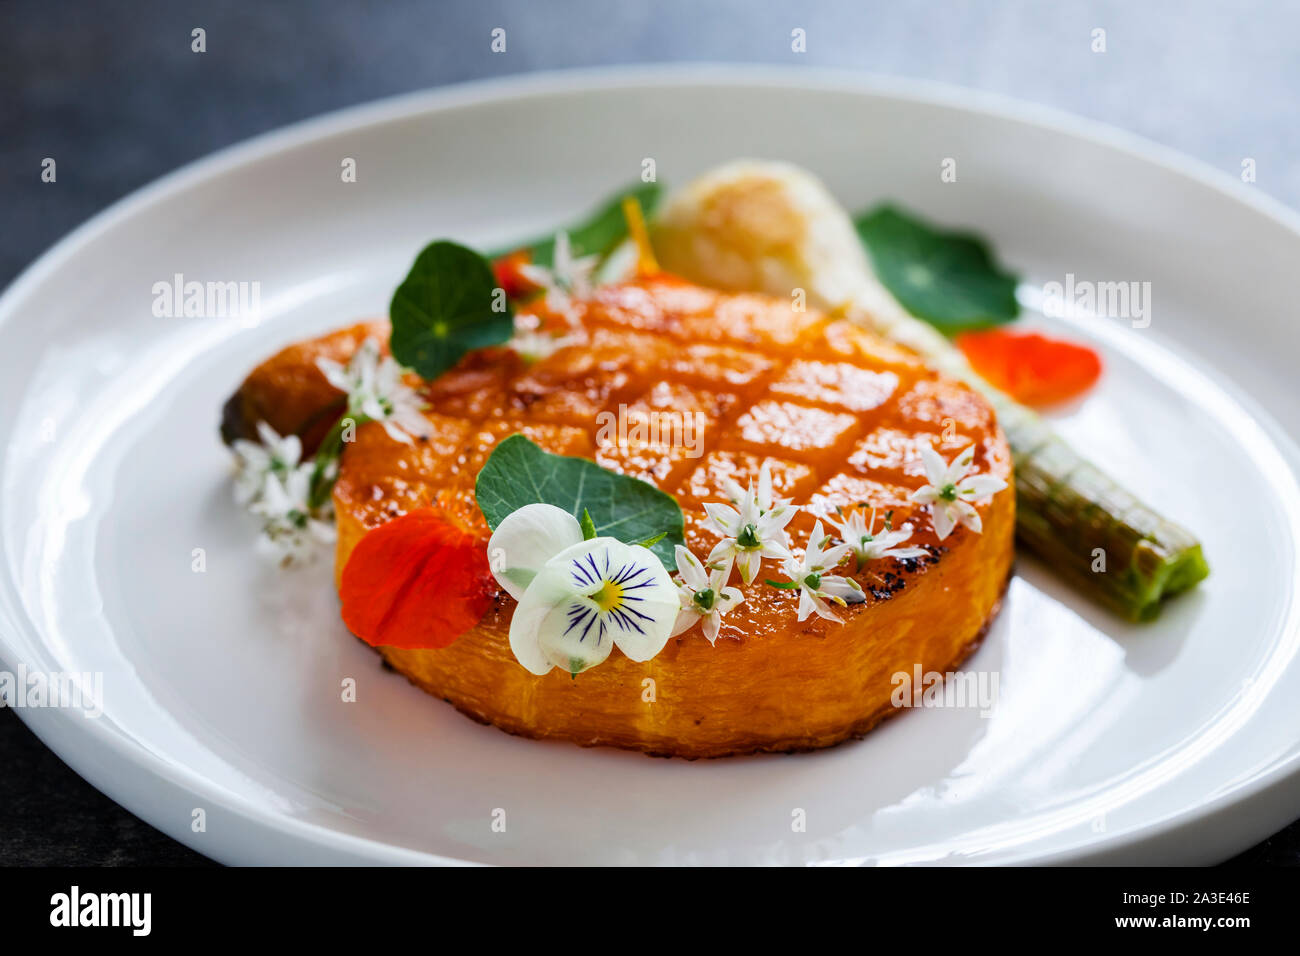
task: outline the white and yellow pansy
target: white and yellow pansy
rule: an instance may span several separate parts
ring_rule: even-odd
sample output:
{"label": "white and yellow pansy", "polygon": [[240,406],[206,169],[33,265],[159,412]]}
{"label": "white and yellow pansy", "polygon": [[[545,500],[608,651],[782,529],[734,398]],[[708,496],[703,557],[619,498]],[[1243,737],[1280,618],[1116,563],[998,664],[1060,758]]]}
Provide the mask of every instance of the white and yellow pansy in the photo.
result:
{"label": "white and yellow pansy", "polygon": [[562,551],[585,540],[579,521],[569,512],[550,504],[534,503],[518,508],[503,519],[489,540],[488,547],[489,564],[497,581],[516,601],[521,600],[527,588],[547,561]]}
{"label": "white and yellow pansy", "polygon": [[610,537],[584,538],[579,522],[571,515],[552,505],[534,504],[518,509],[501,522],[489,543],[489,563],[499,584],[519,600],[510,626],[510,646],[518,662],[533,674],[544,675],[557,665],[574,676],[604,661],[616,645],[631,661],[647,661],[659,653],[671,635],[681,606],[678,591],[658,557],[646,547],[626,544]]}

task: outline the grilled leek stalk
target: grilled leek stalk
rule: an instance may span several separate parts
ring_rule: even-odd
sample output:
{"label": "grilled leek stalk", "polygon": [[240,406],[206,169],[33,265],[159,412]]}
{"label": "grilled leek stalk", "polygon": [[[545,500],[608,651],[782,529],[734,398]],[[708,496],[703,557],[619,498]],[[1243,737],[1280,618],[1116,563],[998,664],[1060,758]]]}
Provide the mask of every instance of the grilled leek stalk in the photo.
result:
{"label": "grilled leek stalk", "polygon": [[1003,397],[995,406],[1013,452],[1017,498],[1017,537],[1051,567],[1071,577],[1085,592],[1122,615],[1139,621],[1157,617],[1163,599],[1188,589],[1207,576],[1209,570],[1199,543],[1189,532],[1155,512],[1074,451],[1037,416]]}

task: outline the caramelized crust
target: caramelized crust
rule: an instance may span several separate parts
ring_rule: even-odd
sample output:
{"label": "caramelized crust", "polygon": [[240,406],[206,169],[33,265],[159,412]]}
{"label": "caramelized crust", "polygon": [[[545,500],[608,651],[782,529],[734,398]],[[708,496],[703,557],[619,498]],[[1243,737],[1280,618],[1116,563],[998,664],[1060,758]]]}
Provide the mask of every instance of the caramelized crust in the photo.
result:
{"label": "caramelized crust", "polygon": [[[855,574],[868,600],[840,611],[845,623],[795,619],[795,593],[754,584],[744,590],[745,603],[726,616],[716,647],[697,628],[673,639],[656,659],[636,664],[615,650],[606,662],[574,679],[558,670],[537,678],[514,661],[507,638],[514,601],[502,591],[480,624],[444,650],[380,649],[388,663],[418,685],[475,718],[513,733],[693,758],[820,748],[862,734],[891,712],[895,673],[952,670],[971,652],[997,608],[1013,560],[1014,492],[1009,487],[981,507],[983,534],[959,528],[940,544],[925,513],[907,499],[924,481],[918,450],[927,444],[948,459],[974,441],[978,469],[1011,481],[1011,454],[987,402],[965,385],[938,375],[910,353],[847,324],[761,296],[721,293],[662,277],[600,289],[572,321],[573,344],[528,367],[507,349],[482,350],[426,388],[433,435],[411,446],[395,442],[377,425],[364,426],[344,455],[334,497],[339,530],[336,575],[365,531],[411,508],[441,504],[487,531],[472,499],[475,476],[497,441],[520,431],[551,452],[592,458],[606,467],[640,477],[677,496],[685,512],[687,544],[703,557],[718,539],[703,526],[703,502],[725,500],[721,484],[728,476],[746,485],[768,461],[778,493],[807,508],[789,527],[796,548],[805,542],[815,519],[861,503],[892,511],[894,527],[910,521],[929,558],[879,561]],[[374,322],[285,349],[254,372],[236,397],[246,424],[264,418],[280,431],[292,431],[339,395],[313,373],[316,355],[345,358],[368,333],[386,341],[386,326]],[[762,576],[780,576],[766,564]]]}

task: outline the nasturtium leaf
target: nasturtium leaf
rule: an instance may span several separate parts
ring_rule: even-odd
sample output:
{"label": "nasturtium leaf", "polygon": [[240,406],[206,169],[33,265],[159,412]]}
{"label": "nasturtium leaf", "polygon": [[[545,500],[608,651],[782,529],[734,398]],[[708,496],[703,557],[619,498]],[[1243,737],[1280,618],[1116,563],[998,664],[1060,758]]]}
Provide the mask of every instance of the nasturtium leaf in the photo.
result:
{"label": "nasturtium leaf", "polygon": [[467,351],[508,341],[513,333],[513,312],[506,296],[497,292],[497,282],[490,264],[478,252],[447,240],[436,241],[423,248],[407,276],[395,292],[390,306],[392,355],[401,363],[427,379],[434,379],[455,365]]}
{"label": "nasturtium leaf", "polygon": [[888,203],[856,218],[855,227],[870,255],[877,277],[907,311],[948,333],[1014,320],[1019,310],[1015,295],[1017,276],[1002,269],[995,261],[988,245],[982,238],[967,232],[941,230],[919,220]]}
{"label": "nasturtium leaf", "polygon": [[554,505],[580,518],[587,511],[596,536],[609,536],[626,543],[637,543],[662,535],[649,547],[670,571],[676,568],[674,546],[685,542],[682,510],[674,498],[644,481],[607,470],[589,460],[550,454],[520,433],[501,440],[480,471],[476,485],[476,502],[493,531],[506,516],[525,505],[538,502]]}
{"label": "nasturtium leaf", "polygon": [[[623,201],[630,196],[637,200],[648,219],[659,201],[661,186],[657,183],[642,183],[622,190],[608,199],[583,220],[563,228],[569,237],[572,255],[576,257],[591,255],[606,256],[629,235],[623,211]],[[532,262],[549,268],[553,263],[555,232],[543,238],[508,251],[514,251],[520,248],[526,249]]]}

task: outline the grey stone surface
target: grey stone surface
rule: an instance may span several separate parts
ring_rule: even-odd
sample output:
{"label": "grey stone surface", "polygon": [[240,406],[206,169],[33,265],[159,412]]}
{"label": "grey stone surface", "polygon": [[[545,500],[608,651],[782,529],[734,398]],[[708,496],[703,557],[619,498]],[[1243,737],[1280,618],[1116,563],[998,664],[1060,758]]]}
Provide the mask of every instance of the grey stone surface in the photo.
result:
{"label": "grey stone surface", "polygon": [[[173,168],[241,139],[327,110],[414,89],[509,73],[579,66],[667,61],[790,62],[857,69],[944,81],[1036,101],[1128,129],[1236,174],[1244,157],[1256,159],[1259,189],[1300,206],[1300,130],[1295,107],[1300,84],[1300,5],[1259,0],[1159,2],[822,1],[802,4],[741,0],[412,2],[184,3],[165,0],[120,0],[59,4],[44,0],[8,0],[0,6],[0,283],[6,283],[60,236],[106,205]],[[64,767],[8,713],[0,718],[0,863],[177,863],[202,861],[106,800]],[[1300,863],[1299,824],[1238,859],[1244,863]],[[508,53],[489,53],[489,33],[498,25],[508,30]],[[42,158],[58,159],[58,184],[39,182]],[[796,27],[807,31],[807,53],[792,54],[789,34]],[[190,30],[207,31],[207,53],[190,52]],[[1092,53],[1093,30],[1106,30],[1106,53]]]}

